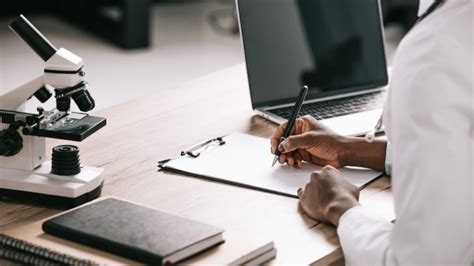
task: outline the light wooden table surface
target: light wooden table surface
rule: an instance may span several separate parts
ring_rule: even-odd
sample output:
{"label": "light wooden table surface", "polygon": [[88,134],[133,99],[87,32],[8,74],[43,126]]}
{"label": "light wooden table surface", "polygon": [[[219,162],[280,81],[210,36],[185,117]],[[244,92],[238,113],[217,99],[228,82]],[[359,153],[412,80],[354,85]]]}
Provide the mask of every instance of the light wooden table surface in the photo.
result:
{"label": "light wooden table surface", "polygon": [[[335,260],[340,262],[341,254],[335,228],[312,220],[300,212],[297,199],[265,193],[158,171],[157,161],[179,156],[180,151],[206,139],[234,132],[243,132],[262,137],[270,137],[276,125],[254,115],[251,106],[244,64],[240,64],[158,94],[138,99],[95,113],[108,119],[107,126],[81,143],[73,143],[81,148],[81,164],[105,168],[105,184],[102,194],[115,196],[218,226],[227,230],[244,231],[251,235],[265,236],[274,240],[278,253],[273,263],[328,263]],[[21,204],[1,202],[0,207],[0,230],[5,231],[21,225],[26,225],[57,214],[59,210]],[[389,179],[384,177],[372,183],[361,192],[361,204],[388,220],[395,219]],[[65,142],[54,140],[47,140],[49,148]],[[112,92],[114,88],[104,88]]]}

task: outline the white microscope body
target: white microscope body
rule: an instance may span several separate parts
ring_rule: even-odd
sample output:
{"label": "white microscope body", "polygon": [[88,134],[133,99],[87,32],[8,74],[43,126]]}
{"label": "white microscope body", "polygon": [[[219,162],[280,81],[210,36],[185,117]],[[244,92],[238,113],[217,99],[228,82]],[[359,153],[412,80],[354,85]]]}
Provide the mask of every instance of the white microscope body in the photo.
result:
{"label": "white microscope body", "polygon": [[[70,175],[59,174],[52,170],[52,161],[46,161],[46,137],[80,141],[104,126],[106,122],[105,118],[92,117],[84,113],[72,113],[69,109],[72,98],[82,111],[90,111],[95,105],[92,98],[87,90],[88,86],[84,79],[83,60],[78,56],[63,48],[56,49],[25,17],[21,16],[9,26],[14,31],[38,53],[45,61],[44,74],[0,97],[0,131],[0,142],[0,171],[0,196],[4,199],[17,199],[38,202],[46,202],[60,205],[73,206],[81,204],[99,196],[103,184],[102,169],[93,167],[81,166],[79,173]],[[40,107],[37,114],[26,113],[24,109],[25,103],[34,96],[43,103],[52,96],[51,88],[55,90],[57,107],[50,111],[46,111]]]}

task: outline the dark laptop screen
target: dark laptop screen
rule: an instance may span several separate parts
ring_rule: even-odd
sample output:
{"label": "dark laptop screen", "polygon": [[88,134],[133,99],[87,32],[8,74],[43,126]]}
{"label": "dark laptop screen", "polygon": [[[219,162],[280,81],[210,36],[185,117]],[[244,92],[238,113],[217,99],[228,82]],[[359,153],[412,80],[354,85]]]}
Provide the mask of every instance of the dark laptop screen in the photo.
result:
{"label": "dark laptop screen", "polygon": [[311,89],[307,99],[387,85],[388,81],[380,13],[378,0],[238,0],[238,6],[253,108],[276,104],[287,103],[294,100],[302,85],[308,85]]}

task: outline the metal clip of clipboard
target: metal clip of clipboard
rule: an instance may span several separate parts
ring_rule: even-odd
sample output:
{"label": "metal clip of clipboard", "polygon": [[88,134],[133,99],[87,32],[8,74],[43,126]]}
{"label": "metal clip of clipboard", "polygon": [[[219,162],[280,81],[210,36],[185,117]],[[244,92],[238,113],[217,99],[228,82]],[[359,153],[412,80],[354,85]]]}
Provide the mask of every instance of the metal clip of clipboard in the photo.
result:
{"label": "metal clip of clipboard", "polygon": [[216,138],[210,139],[202,142],[188,149],[181,152],[181,156],[185,156],[185,155],[189,156],[193,158],[197,158],[204,152],[209,148],[215,146],[213,147],[225,145],[226,142],[223,139],[223,137],[218,137]]}

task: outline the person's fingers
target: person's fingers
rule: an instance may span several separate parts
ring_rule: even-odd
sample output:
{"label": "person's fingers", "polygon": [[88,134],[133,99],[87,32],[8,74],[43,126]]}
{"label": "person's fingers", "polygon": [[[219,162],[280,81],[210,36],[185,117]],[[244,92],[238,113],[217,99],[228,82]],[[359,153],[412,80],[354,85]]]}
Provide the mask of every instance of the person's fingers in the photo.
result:
{"label": "person's fingers", "polygon": [[304,133],[302,130],[304,126],[304,120],[300,118],[297,118],[295,121],[295,123],[290,135],[296,135]]}
{"label": "person's fingers", "polygon": [[298,188],[297,193],[299,199],[302,199],[304,194],[304,192],[303,188],[299,187],[301,188]]}
{"label": "person's fingers", "polygon": [[274,154],[276,153],[276,149],[278,148],[277,145],[278,147],[278,143],[273,137],[271,140],[271,153]]}
{"label": "person's fingers", "polygon": [[295,151],[293,154],[293,156],[295,160],[295,167],[300,168],[302,167],[302,160],[301,155],[297,152],[299,151]]}
{"label": "person's fingers", "polygon": [[286,153],[291,152],[298,149],[306,149],[310,148],[313,144],[315,140],[314,138],[315,138],[314,134],[308,133],[303,133],[305,134],[291,136],[284,140],[278,147],[281,152]]}
{"label": "person's fingers", "polygon": [[331,165],[326,165],[320,170],[325,173],[329,173],[334,172],[339,173],[340,171],[336,168]]}
{"label": "person's fingers", "polygon": [[286,163],[287,158],[286,154],[281,154],[283,155],[280,155],[278,160],[280,164],[282,164]]}
{"label": "person's fingers", "polygon": [[275,130],[275,131],[271,139],[271,141],[272,153],[275,154],[276,150],[278,147],[279,142],[282,134],[283,134],[284,128],[281,126]]}
{"label": "person's fingers", "polygon": [[[287,122],[285,122],[275,130],[274,134],[272,135],[271,142],[271,146],[272,146],[271,150],[274,155],[277,149],[282,136],[287,126]],[[305,122],[303,119],[300,118],[296,119],[295,124],[289,135],[291,136],[294,135],[302,134]]]}
{"label": "person's fingers", "polygon": [[292,152],[290,153],[283,154],[287,157],[285,157],[285,162],[289,165],[290,165],[291,167],[290,162],[294,161],[294,155]]}
{"label": "person's fingers", "polygon": [[302,120],[304,121],[305,127],[306,125],[309,132],[309,130],[318,131],[322,131],[333,132],[333,131],[313,117],[309,115],[306,115],[302,117]]}
{"label": "person's fingers", "polygon": [[280,156],[278,159],[279,164],[284,164],[286,161],[287,160],[282,157],[284,156]]}
{"label": "person's fingers", "polygon": [[294,167],[295,163],[295,160],[293,156],[287,156],[287,163],[290,167]]}
{"label": "person's fingers", "polygon": [[309,124],[318,124],[317,119],[316,119],[312,116],[310,115],[306,115],[300,118],[306,123]]}

